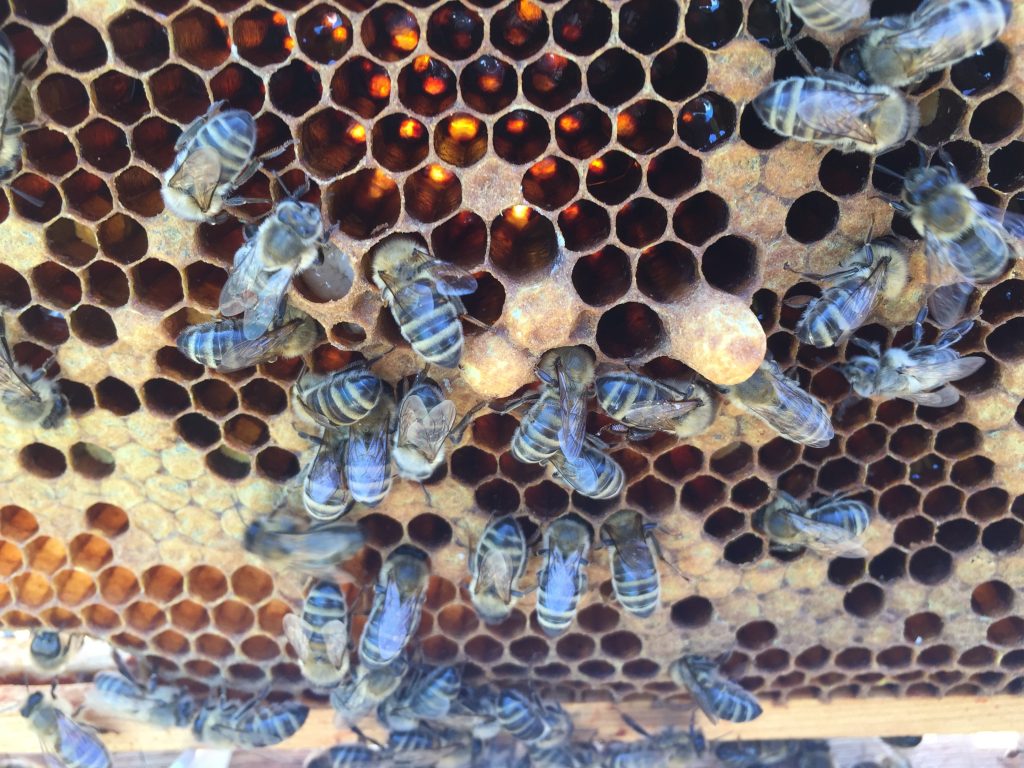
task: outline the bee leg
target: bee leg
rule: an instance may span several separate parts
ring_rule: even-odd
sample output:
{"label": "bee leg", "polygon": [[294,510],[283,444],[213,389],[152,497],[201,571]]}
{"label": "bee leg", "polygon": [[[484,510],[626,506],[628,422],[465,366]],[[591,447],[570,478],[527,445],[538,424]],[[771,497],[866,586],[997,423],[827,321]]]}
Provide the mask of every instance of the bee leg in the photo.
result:
{"label": "bee leg", "polygon": [[469,324],[484,330],[491,330],[492,326],[487,324],[470,314],[466,313],[461,315],[461,319],[466,320]]}
{"label": "bee leg", "polygon": [[191,122],[179,136],[175,143],[174,147],[175,151],[179,151],[189,143],[198,133],[202,127],[220,108],[225,103],[224,100],[212,103],[206,113],[198,116]]}
{"label": "bee leg", "polygon": [[912,346],[917,347],[921,345],[923,338],[924,328],[923,323],[927,316],[928,310],[927,306],[923,306],[914,321],[912,339]]}
{"label": "bee leg", "polygon": [[462,441],[465,431],[469,425],[473,416],[479,411],[485,407],[486,401],[481,401],[468,411],[453,427],[448,437],[453,445],[458,445]]}
{"label": "bee leg", "polygon": [[494,403],[489,404],[490,410],[496,413],[503,414],[514,410],[528,403],[539,399],[539,393],[535,392],[531,392],[509,401],[501,406],[495,407]]}
{"label": "bee leg", "polygon": [[428,507],[432,508],[434,507],[431,496],[424,483],[420,482],[419,484],[424,494]]}

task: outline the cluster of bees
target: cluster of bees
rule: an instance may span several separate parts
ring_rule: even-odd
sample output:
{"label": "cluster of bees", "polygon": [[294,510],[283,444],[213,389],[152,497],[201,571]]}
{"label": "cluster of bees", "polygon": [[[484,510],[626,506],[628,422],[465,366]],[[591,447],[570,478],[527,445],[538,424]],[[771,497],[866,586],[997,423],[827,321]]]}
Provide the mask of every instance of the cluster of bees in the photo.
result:
{"label": "cluster of bees", "polygon": [[[550,349],[539,357],[530,391],[501,403],[481,404],[459,419],[446,387],[428,375],[429,366],[457,370],[463,350],[464,297],[478,288],[474,275],[432,255],[415,236],[398,234],[379,239],[367,255],[372,279],[406,342],[428,367],[409,381],[385,382],[365,359],[333,373],[302,372],[291,391],[296,411],[310,424],[317,450],[303,477],[302,506],[311,521],[289,511],[256,520],[245,531],[245,549],[313,579],[302,608],[283,622],[309,683],[328,692],[341,722],[354,726],[373,711],[391,734],[387,743],[338,746],[312,759],[312,766],[431,765],[456,752],[472,765],[494,762],[492,738],[505,731],[523,750],[506,765],[637,767],[668,764],[704,750],[697,731],[650,734],[631,744],[596,746],[573,739],[572,721],[560,706],[520,692],[465,685],[457,668],[414,665],[405,655],[419,622],[431,568],[426,552],[405,544],[389,554],[379,574],[354,667],[350,669],[348,604],[334,577],[337,567],[365,544],[359,524],[344,519],[356,504],[372,507],[386,500],[395,475],[422,483],[444,462],[447,442],[458,443],[473,413],[486,405],[500,413],[526,407],[512,440],[511,454],[521,462],[550,465],[556,478],[584,497],[609,500],[621,494],[626,476],[598,435],[586,433],[586,417],[591,396],[613,421],[608,431],[638,441],[661,431],[685,440],[710,428],[723,395],[792,442],[822,448],[835,434],[826,408],[768,357],[748,380],[734,386],[651,378],[631,368],[603,368],[585,345]],[[903,398],[931,407],[949,406],[960,396],[950,384],[978,370],[984,358],[962,357],[953,347],[973,325],[963,316],[975,286],[991,284],[1008,269],[1024,231],[1024,220],[986,206],[959,180],[952,165],[930,165],[923,163],[905,175],[900,199],[892,203],[925,239],[929,295],[906,346],[887,348],[852,337],[882,299],[894,299],[908,282],[908,255],[895,239],[868,237],[833,273],[802,275],[827,286],[820,296],[792,300],[805,307],[795,332],[801,342],[821,348],[850,342],[848,361],[838,367],[860,397]],[[1007,0],[926,0],[912,14],[864,23],[864,33],[840,56],[840,69],[777,81],[752,102],[764,124],[783,136],[832,148],[876,154],[908,141],[918,126],[917,108],[900,90],[995,41],[1010,19]],[[221,318],[182,330],[176,346],[188,358],[223,373],[309,352],[323,339],[317,322],[287,302],[293,277],[312,269],[331,276],[342,295],[355,280],[350,260],[333,243],[318,207],[302,200],[306,187],[286,192],[240,246],[219,300]],[[213,695],[201,707],[185,692],[152,679],[140,683],[120,660],[118,672],[97,676],[90,705],[167,727],[189,727],[201,742],[257,748],[284,741],[303,725],[309,710],[299,702],[269,703],[261,696],[242,703]],[[216,103],[182,132],[161,188],[167,209],[187,222],[223,220],[230,208],[256,201],[235,193],[261,166],[251,114]],[[781,493],[754,516],[753,524],[780,550],[810,548],[841,556],[863,556],[859,540],[871,518],[864,502],[838,496],[811,503]],[[538,553],[544,559],[536,578],[538,623],[553,637],[569,629],[588,584],[586,568],[596,533],[584,519],[570,513],[547,524]],[[504,620],[519,597],[532,546],[514,515],[491,519],[468,557],[472,603],[487,624]],[[652,615],[661,600],[656,526],[625,508],[604,522],[599,539],[610,551],[613,590],[623,609],[640,618]],[[43,366],[32,370],[14,361],[0,320],[0,397],[12,418],[54,429],[68,414],[68,403]],[[749,721],[762,712],[755,699],[704,656],[684,655],[671,665],[671,674],[711,720]],[[22,710],[52,756],[70,768],[104,768],[111,761],[98,737],[37,691]],[[868,12],[868,0],[779,0],[779,10],[788,43],[792,13],[813,29],[833,33],[860,23]],[[0,146],[0,174],[9,178],[20,162],[22,126],[11,111],[23,85],[9,40],[0,36],[0,98],[6,106]],[[71,644],[57,633],[37,632],[34,645],[39,658],[63,659]],[[923,342],[928,314],[942,330],[934,344]],[[730,765],[772,764],[738,755]]]}

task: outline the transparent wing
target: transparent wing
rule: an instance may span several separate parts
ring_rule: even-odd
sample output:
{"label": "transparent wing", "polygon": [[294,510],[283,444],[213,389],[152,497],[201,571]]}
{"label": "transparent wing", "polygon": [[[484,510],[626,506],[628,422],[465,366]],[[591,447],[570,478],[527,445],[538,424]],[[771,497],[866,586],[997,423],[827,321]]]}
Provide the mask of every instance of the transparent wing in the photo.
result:
{"label": "transparent wing", "polygon": [[565,372],[562,365],[558,363],[556,367],[559,395],[559,407],[561,418],[561,423],[559,429],[559,439],[560,447],[564,455],[571,461],[577,460],[581,454],[584,442],[586,427],[586,399],[584,395]]}
{"label": "transparent wing", "polygon": [[844,528],[790,513],[786,513],[791,524],[799,532],[793,543],[800,543],[816,551],[828,554],[833,554],[844,557],[857,557],[866,556],[867,552],[861,544],[857,536]]}
{"label": "transparent wing", "polygon": [[674,430],[679,418],[695,410],[703,405],[702,401],[698,399],[685,399],[669,402],[658,402],[632,408],[626,416],[627,423],[633,426],[661,431],[670,432]]}
{"label": "transparent wing", "polygon": [[752,409],[779,432],[791,440],[815,447],[826,447],[835,435],[828,414],[820,402],[804,391],[794,382],[781,375],[772,375],[771,383],[776,393],[771,403],[755,405]]}
{"label": "transparent wing", "polygon": [[975,286],[968,282],[958,281],[935,287],[931,292],[927,301],[931,319],[939,328],[948,328],[954,326],[963,316]]}
{"label": "transparent wing", "polygon": [[16,364],[6,338],[6,330],[2,314],[0,314],[0,392],[11,392],[23,397],[29,398],[35,401],[39,401],[40,397],[23,378],[18,372],[15,366]]}
{"label": "transparent wing", "polygon": [[960,397],[959,391],[949,385],[945,385],[939,389],[927,392],[921,392],[909,394],[901,394],[900,396],[924,406],[939,408],[947,407],[956,403]]}
{"label": "transparent wing", "polygon": [[450,263],[437,260],[432,260],[425,265],[434,280],[438,291],[444,295],[454,296],[472,294],[477,288],[477,281],[473,275],[460,267]]}
{"label": "transparent wing", "polygon": [[[11,90],[16,77],[15,68],[15,53],[12,45],[8,37],[5,34],[0,37],[0,45],[8,54],[4,57],[0,57],[3,65],[0,69],[0,104],[2,104],[5,111],[9,105],[12,98]],[[6,115],[0,118],[4,119]]]}
{"label": "transparent wing", "polygon": [[207,211],[210,207],[221,173],[221,163],[218,153],[210,147],[199,147],[190,151],[175,174],[168,182],[168,186],[188,194],[194,199],[201,210]]}
{"label": "transparent wing", "polygon": [[399,415],[399,443],[414,447],[429,459],[435,458],[440,450],[444,441],[451,432],[456,418],[456,408],[452,401],[444,400],[436,406],[428,411],[419,395],[410,395],[403,399]]}
{"label": "transparent wing", "polygon": [[341,458],[339,454],[339,445],[336,439],[326,433],[332,430],[325,430],[316,454],[309,467],[304,483],[304,492],[315,501],[324,503],[331,499],[341,487],[343,480]]}
{"label": "transparent wing", "polygon": [[651,568],[653,564],[653,559],[646,539],[631,538],[629,540],[616,545],[616,551],[627,565],[634,570],[646,570]]}
{"label": "transparent wing", "polygon": [[301,326],[301,321],[292,321],[284,326],[270,330],[266,333],[254,339],[246,339],[233,344],[225,351],[221,363],[215,370],[228,372],[238,370],[277,358],[291,338]]}
{"label": "transparent wing", "polygon": [[808,96],[802,97],[797,106],[797,117],[817,132],[825,136],[837,139],[853,139],[866,143],[876,143],[876,137],[865,117],[871,113],[886,97],[880,94],[856,92],[828,88]]}
{"label": "transparent wing", "polygon": [[[985,359],[979,356],[970,356],[946,360],[933,363],[916,362],[911,366],[901,369],[902,373],[915,377],[924,382],[929,383],[933,382],[935,386],[957,381],[968,376],[976,371],[985,364]],[[930,385],[924,389],[931,389]]]}
{"label": "transparent wing", "polygon": [[837,345],[843,341],[858,328],[862,325],[872,311],[881,286],[885,276],[885,268],[880,260],[853,290],[845,293],[843,299],[837,303],[837,308],[841,315],[852,320],[849,330],[843,333],[836,341]]}
{"label": "transparent wing", "polygon": [[286,639],[291,643],[299,659],[306,659],[309,654],[309,643],[302,626],[300,618],[294,614],[288,614],[283,617],[282,624]]}
{"label": "transparent wing", "polygon": [[256,246],[256,239],[252,238],[243,243],[235,253],[233,265],[220,295],[219,310],[226,317],[238,315],[254,304],[263,281],[263,270]]}
{"label": "transparent wing", "polygon": [[438,305],[437,296],[432,284],[424,281],[415,281],[406,284],[396,291],[392,291],[392,295],[396,304],[410,317],[418,317],[428,313]]}
{"label": "transparent wing", "polygon": [[478,583],[482,585],[491,585],[505,603],[511,602],[512,583],[515,575],[512,569],[510,559],[497,549],[493,549],[485,555],[480,564]]}
{"label": "transparent wing", "polygon": [[328,622],[322,627],[321,632],[325,642],[328,660],[338,669],[345,663],[348,650],[348,629],[346,624],[339,620],[333,620]]}
{"label": "transparent wing", "polygon": [[598,469],[589,453],[583,453],[576,461],[558,460],[553,461],[557,474],[567,483],[575,489],[581,491],[595,486],[598,475]]}
{"label": "transparent wing", "polygon": [[56,715],[57,735],[54,756],[61,760],[61,766],[69,763],[68,757],[74,756],[82,760],[81,764],[97,765],[94,761],[99,752],[106,756],[105,766],[111,765],[109,755],[102,743],[91,729],[84,728],[62,712],[57,711]]}
{"label": "transparent wing", "polygon": [[249,339],[256,338],[265,334],[277,321],[280,315],[283,301],[290,285],[294,272],[294,268],[283,268],[273,273],[266,279],[257,296],[254,304],[246,309],[243,318],[243,336]]}

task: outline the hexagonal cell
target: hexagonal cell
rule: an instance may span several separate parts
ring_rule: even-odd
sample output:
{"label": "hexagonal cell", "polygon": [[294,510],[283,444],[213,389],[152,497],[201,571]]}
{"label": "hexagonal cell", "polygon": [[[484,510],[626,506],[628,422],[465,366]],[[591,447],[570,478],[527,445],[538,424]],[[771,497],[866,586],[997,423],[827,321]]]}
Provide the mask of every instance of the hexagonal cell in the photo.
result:
{"label": "hexagonal cell", "polygon": [[571,107],[559,115],[555,122],[555,139],[560,149],[569,156],[580,159],[591,157],[607,145],[612,138],[612,125],[606,110],[592,104],[579,104]]}
{"label": "hexagonal cell", "polygon": [[878,614],[883,608],[885,597],[883,590],[875,584],[866,583],[858,585],[844,595],[843,606],[845,611],[859,618],[869,618]]}
{"label": "hexagonal cell", "polygon": [[17,600],[21,605],[31,609],[37,609],[54,599],[54,592],[47,578],[34,572],[20,574],[12,579],[12,586]]}
{"label": "hexagonal cell", "polygon": [[670,612],[670,617],[673,624],[685,628],[697,628],[705,626],[710,622],[713,615],[713,604],[706,598],[695,595],[673,603]]}
{"label": "hexagonal cell", "polygon": [[664,337],[664,329],[660,318],[649,306],[635,302],[627,302],[616,306],[604,312],[597,323],[596,336],[597,345],[604,354],[611,358],[628,359],[639,357],[652,351],[660,345]]}
{"label": "hexagonal cell", "polygon": [[58,60],[66,67],[78,72],[86,72],[105,64],[107,59],[106,47],[100,33],[87,22],[77,17],[73,17],[54,30],[50,43],[51,49]]}
{"label": "hexagonal cell", "polygon": [[111,566],[100,573],[98,579],[101,594],[105,601],[114,605],[119,605],[135,597],[139,592],[139,584],[133,572],[126,568],[119,566]]}
{"label": "hexagonal cell", "polygon": [[170,607],[171,622],[178,628],[190,633],[203,629],[209,624],[209,615],[203,606],[190,600],[184,600]]}
{"label": "hexagonal cell", "polygon": [[53,479],[63,474],[67,467],[67,462],[63,453],[57,449],[42,443],[35,442],[23,447],[19,454],[21,466],[30,473],[44,479]]}
{"label": "hexagonal cell", "polygon": [[103,408],[121,416],[129,415],[139,410],[141,404],[133,388],[127,384],[113,377],[106,377],[96,385],[96,395],[98,404]]}
{"label": "hexagonal cell", "polygon": [[301,51],[318,63],[331,65],[341,59],[351,47],[353,36],[352,22],[345,14],[326,4],[320,4],[302,14],[296,21],[296,37]]}
{"label": "hexagonal cell", "polygon": [[382,228],[392,228],[399,218],[401,200],[398,188],[394,180],[380,170],[367,168],[345,177],[331,186],[327,194],[328,205],[331,219],[339,224],[341,230],[350,236],[359,239],[367,238]]}
{"label": "hexagonal cell", "polygon": [[189,124],[193,119],[206,112],[210,104],[209,96],[203,80],[196,74],[181,65],[173,64],[164,67],[151,75],[148,81],[154,107],[168,117],[182,124]]}
{"label": "hexagonal cell", "polygon": [[159,22],[143,12],[134,9],[124,11],[108,24],[108,33],[115,53],[119,59],[132,68],[141,71],[153,69],[166,61],[169,55],[169,38],[167,29]]}
{"label": "hexagonal cell", "polygon": [[14,180],[10,185],[13,192],[12,201],[15,211],[22,217],[32,222],[43,223],[50,221],[60,213],[63,204],[61,193],[57,188],[44,178],[30,173],[23,173]]}
{"label": "hexagonal cell", "polygon": [[115,471],[115,460],[112,453],[98,445],[85,442],[78,442],[72,446],[70,451],[72,468],[77,472],[87,478],[97,480],[110,476]]}
{"label": "hexagonal cell", "polygon": [[1012,647],[1019,646],[1024,639],[1024,619],[1016,616],[1010,616],[992,623],[988,628],[987,635],[988,640],[996,645]]}
{"label": "hexagonal cell", "polygon": [[269,82],[270,100],[275,107],[286,114],[296,117],[302,116],[319,103],[323,89],[319,74],[312,66],[300,61],[294,61],[272,73]]}
{"label": "hexagonal cell", "polygon": [[159,606],[149,602],[142,601],[134,603],[127,608],[124,615],[128,625],[140,632],[147,633],[154,631],[166,623],[166,618]]}
{"label": "hexagonal cell", "polygon": [[[212,69],[224,62],[232,51],[226,22],[203,9],[194,8],[174,17],[171,23],[171,31],[174,44],[175,53],[189,63],[201,69]],[[248,37],[240,37],[236,34],[236,44],[241,54]],[[236,31],[240,25],[236,20]]]}
{"label": "hexagonal cell", "polygon": [[205,462],[208,468],[215,474],[227,480],[234,481],[244,479],[251,472],[251,463],[245,454],[224,445],[205,455]]}
{"label": "hexagonal cell", "polygon": [[909,573],[913,579],[927,585],[932,585],[940,583],[948,577],[952,569],[952,558],[946,551],[938,547],[932,546],[917,551],[911,557],[909,565]]}
{"label": "hexagonal cell", "polygon": [[614,302],[627,292],[631,282],[631,264],[625,252],[615,246],[609,245],[591,254],[577,259],[572,271],[572,283],[577,293],[584,302],[592,306],[600,306]]}

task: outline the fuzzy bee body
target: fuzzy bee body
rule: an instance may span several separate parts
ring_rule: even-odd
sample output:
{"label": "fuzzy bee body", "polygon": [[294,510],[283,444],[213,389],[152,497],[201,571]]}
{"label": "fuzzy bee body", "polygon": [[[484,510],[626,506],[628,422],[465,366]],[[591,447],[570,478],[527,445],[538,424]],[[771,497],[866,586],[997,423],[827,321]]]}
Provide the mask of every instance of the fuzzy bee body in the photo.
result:
{"label": "fuzzy bee body", "polygon": [[79,634],[36,629],[31,631],[30,654],[33,665],[40,670],[54,675],[61,670],[81,647],[85,638]]}
{"label": "fuzzy bee body", "polygon": [[516,739],[528,745],[537,744],[549,733],[550,727],[539,705],[529,697],[514,689],[507,689],[500,692],[497,704],[497,718],[503,728]]}
{"label": "fuzzy bee body", "polygon": [[829,444],[835,435],[828,412],[818,399],[801,389],[796,382],[784,375],[774,360],[766,358],[752,376],[745,381],[727,389],[733,400],[763,421],[788,440],[814,447],[823,447]]}
{"label": "fuzzy bee body", "polygon": [[511,452],[514,458],[525,463],[542,463],[560,451],[558,435],[561,427],[561,415],[556,391],[546,389],[541,391],[538,398],[524,415],[513,435],[511,443]]}
{"label": "fuzzy bee body", "polygon": [[324,751],[316,754],[305,764],[303,768],[365,768],[384,765],[384,758],[381,751],[364,744],[344,744],[331,747]]}
{"label": "fuzzy bee body", "polygon": [[571,515],[554,520],[544,532],[542,553],[545,557],[542,568],[538,574],[538,596],[536,609],[538,622],[545,633],[552,638],[566,631],[573,621],[581,598],[587,587],[588,581],[586,569],[592,537],[590,528],[581,520]]}
{"label": "fuzzy bee body", "polygon": [[278,326],[270,328],[262,335],[252,339],[245,337],[242,320],[236,319],[223,319],[186,327],[178,336],[176,346],[181,353],[195,362],[221,372],[232,372],[282,357],[297,357],[310,351],[318,340],[319,332],[315,324],[309,319],[294,318]]}
{"label": "fuzzy bee body", "polygon": [[347,428],[347,439],[343,456],[343,467],[345,479],[351,496],[354,500],[368,506],[375,506],[385,499],[392,485],[391,438],[395,403],[391,391],[385,391],[368,415]]}
{"label": "fuzzy bee body", "polygon": [[174,686],[157,685],[154,677],[145,687],[138,683],[130,674],[118,657],[119,673],[103,672],[96,675],[93,686],[87,694],[86,701],[88,707],[97,711],[145,722],[162,727],[185,727],[189,725],[195,712],[195,701],[190,695]]}
{"label": "fuzzy bee body", "polygon": [[422,551],[407,545],[403,545],[390,554],[381,569],[375,591],[375,597],[359,644],[359,657],[363,664],[372,669],[388,666],[399,656],[419,626],[429,571],[426,555]]}
{"label": "fuzzy bee body", "polygon": [[326,688],[335,686],[345,678],[349,669],[348,640],[348,606],[344,595],[335,583],[327,581],[316,581],[306,596],[300,616],[289,614],[284,617],[283,623],[285,635],[296,651],[304,676],[314,685]]}
{"label": "fuzzy bee body", "polygon": [[790,14],[794,13],[800,17],[807,26],[819,31],[829,33],[841,32],[868,15],[870,8],[870,0],[779,0],[777,6],[784,36],[789,37],[791,26]]}
{"label": "fuzzy bee body", "polygon": [[15,106],[25,95],[24,82],[25,74],[36,66],[45,49],[41,49],[24,63],[20,71],[17,70],[16,57],[13,45],[7,35],[0,31],[0,104],[3,108],[2,125],[0,132],[0,181],[6,181],[13,175],[21,159],[23,147],[22,135],[25,127],[18,115]]}
{"label": "fuzzy bee body", "polygon": [[408,662],[400,655],[391,664],[384,667],[361,669],[357,675],[333,690],[330,696],[330,701],[336,713],[336,720],[339,727],[353,725],[368,714],[380,703],[392,695],[400,686],[408,669]]}
{"label": "fuzzy bee body", "polygon": [[46,702],[41,692],[30,694],[20,712],[37,735],[43,752],[52,757],[64,768],[111,768],[112,762],[109,753],[93,730],[78,723],[56,706]]}
{"label": "fuzzy bee body", "polygon": [[271,746],[283,742],[295,734],[305,722],[309,712],[309,707],[293,701],[267,705],[259,698],[254,698],[243,704],[228,700],[222,696],[218,699],[211,697],[200,710],[192,725],[192,732],[196,739],[205,744],[225,747],[249,749]]}
{"label": "fuzzy bee body", "polygon": [[380,378],[370,370],[365,361],[358,361],[332,373],[321,375],[304,372],[296,382],[294,390],[299,401],[318,423],[326,427],[350,426],[366,417],[378,403],[384,390],[384,385]]}
{"label": "fuzzy bee body", "polygon": [[867,86],[848,76],[831,73],[826,75],[788,78],[774,83],[753,100],[752,105],[760,118],[770,129],[782,136],[832,147],[842,152],[862,151],[877,154],[908,141],[917,129],[919,118],[917,108],[895,89],[882,85]]}
{"label": "fuzzy bee body", "polygon": [[715,757],[730,768],[752,768],[787,765],[787,761],[801,754],[803,747],[803,742],[795,740],[759,740],[749,741],[722,742],[715,747]]}
{"label": "fuzzy bee body", "polygon": [[632,510],[625,509],[617,512],[608,519],[602,528],[602,541],[611,551],[612,586],[615,596],[624,609],[637,617],[644,618],[653,614],[660,601],[660,576],[655,558],[660,554],[653,532],[654,525],[645,525],[640,514]]}
{"label": "fuzzy bee body", "polygon": [[703,385],[676,386],[674,382],[662,382],[632,371],[625,370],[597,375],[595,379],[595,387],[598,403],[609,416],[628,427],[630,439],[644,439],[656,431],[668,432],[683,440],[705,431],[715,418],[714,400]]}
{"label": "fuzzy bee body", "polygon": [[293,518],[280,516],[275,518],[263,518],[250,523],[245,532],[243,542],[245,549],[268,561],[276,561],[296,570],[315,575],[331,571],[334,567],[353,555],[363,546],[364,536],[357,524],[338,521],[322,521],[303,527]]}
{"label": "fuzzy bee body", "polygon": [[528,560],[527,542],[521,526],[513,515],[494,518],[488,523],[468,563],[471,579],[469,590],[473,604],[481,618],[488,624],[500,623],[510,615],[514,599],[519,596],[518,582],[525,572]]}
{"label": "fuzzy bee body", "polygon": [[253,158],[256,144],[256,128],[254,118],[247,112],[235,109],[222,110],[224,102],[213,103],[206,113],[196,118],[179,137],[175,144],[176,157],[164,175],[162,194],[166,207],[186,221],[205,221],[215,218],[225,206],[227,194],[248,179],[256,171],[257,163]]}
{"label": "fuzzy bee body", "polygon": [[445,459],[444,443],[455,428],[456,410],[454,403],[446,398],[440,386],[432,379],[421,374],[401,399],[398,411],[397,428],[394,433],[393,457],[397,474],[411,480],[422,482],[430,478]]}
{"label": "fuzzy bee body", "polygon": [[1013,5],[1007,0],[925,0],[910,15],[886,17],[873,22],[869,31],[853,45],[849,53],[840,62],[841,67],[851,74],[859,74],[865,81],[901,87],[916,83],[931,73],[942,69],[970,56],[995,41],[1008,25]]}
{"label": "fuzzy bee body", "polygon": [[864,557],[867,553],[858,540],[870,523],[870,508],[862,502],[840,497],[833,497],[811,505],[800,501],[780,489],[775,499],[756,513],[751,524],[771,539],[775,550],[788,551],[797,551],[803,546],[828,554],[840,557]]}
{"label": "fuzzy bee body", "polygon": [[874,308],[880,294],[891,300],[896,299],[907,282],[909,265],[906,256],[888,241],[877,240],[866,244],[847,258],[835,273],[817,276],[830,284],[820,296],[810,300],[795,328],[795,334],[801,342],[822,348],[839,345],[864,323]]}
{"label": "fuzzy bee body", "polygon": [[723,675],[714,661],[700,655],[684,655],[671,664],[670,675],[676,683],[688,689],[698,705],[712,723],[717,723],[719,718],[732,722],[746,722],[759,717],[763,710],[753,695]]}
{"label": "fuzzy bee body", "polygon": [[343,516],[349,512],[355,503],[345,481],[343,458],[346,446],[346,436],[342,430],[325,426],[320,437],[316,455],[307,468],[303,481],[302,501],[306,512],[313,518],[319,520],[333,520]]}
{"label": "fuzzy bee body", "polygon": [[582,495],[594,499],[607,499],[617,497],[622,491],[625,484],[625,473],[621,466],[612,458],[594,445],[588,440],[583,447],[583,451],[577,460],[570,461],[560,453],[553,454],[549,459],[556,476]]}
{"label": "fuzzy bee body", "polygon": [[448,715],[459,694],[461,686],[461,673],[456,666],[439,666],[422,669],[411,679],[407,679],[400,690],[393,696],[382,703],[378,709],[378,720],[391,731],[404,730],[413,730],[420,727],[421,721],[441,721]]}
{"label": "fuzzy bee body", "polygon": [[56,428],[64,421],[69,409],[68,400],[59,390],[55,381],[45,378],[47,364],[34,370],[16,362],[7,341],[5,321],[0,312],[0,400],[9,414],[19,422],[39,424],[43,429]]}
{"label": "fuzzy bee body", "polygon": [[409,768],[426,768],[434,766],[443,759],[452,754],[462,746],[462,741],[453,733],[432,728],[421,727],[411,730],[390,732],[385,753],[391,765]]}

